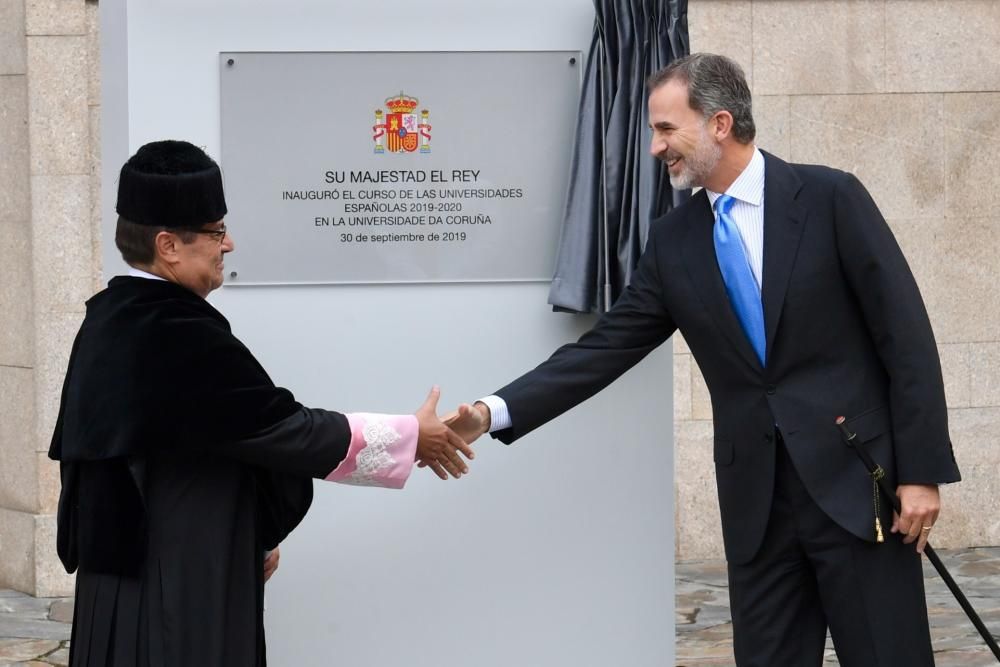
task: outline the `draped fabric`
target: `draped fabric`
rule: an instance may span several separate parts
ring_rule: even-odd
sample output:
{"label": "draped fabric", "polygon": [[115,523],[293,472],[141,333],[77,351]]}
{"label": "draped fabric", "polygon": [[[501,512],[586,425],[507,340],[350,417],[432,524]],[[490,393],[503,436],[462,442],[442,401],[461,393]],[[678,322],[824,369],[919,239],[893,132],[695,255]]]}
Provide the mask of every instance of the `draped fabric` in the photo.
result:
{"label": "draped fabric", "polygon": [[556,268],[548,299],[555,309],[576,312],[605,312],[628,283],[645,243],[650,222],[687,198],[688,192],[673,193],[662,164],[648,153],[649,140],[646,81],[649,75],[688,53],[687,0],[594,0],[596,15],[594,34],[585,69],[566,204]]}

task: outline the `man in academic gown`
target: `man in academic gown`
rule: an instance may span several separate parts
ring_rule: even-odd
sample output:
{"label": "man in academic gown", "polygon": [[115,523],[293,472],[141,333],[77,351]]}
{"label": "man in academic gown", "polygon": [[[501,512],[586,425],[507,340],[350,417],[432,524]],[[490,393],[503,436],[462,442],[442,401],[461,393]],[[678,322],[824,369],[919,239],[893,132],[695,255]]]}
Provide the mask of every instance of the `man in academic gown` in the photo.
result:
{"label": "man in academic gown", "polygon": [[[933,664],[919,553],[940,511],[938,484],[960,480],[949,437],[945,398],[936,345],[920,294],[892,233],[862,184],[853,175],[823,166],[790,164],[755,148],[750,89],[739,66],[726,57],[694,53],[671,64],[650,80],[648,103],[652,154],[664,161],[674,188],[702,187],[688,202],[650,224],[650,236],[630,285],[594,328],[533,370],[484,399],[452,425],[470,442],[485,430],[509,444],[601,390],[680,329],[711,390],[714,425],[714,458],[729,579],[736,663],[740,667],[819,667],[828,628],[843,667],[927,667]],[[902,502],[899,518],[878,496],[867,470],[842,440],[834,422],[840,414],[883,469]],[[628,442],[612,442],[608,454],[627,457]]]}
{"label": "man in academic gown", "polygon": [[144,145],[120,170],[116,243],[130,269],[87,302],[87,313],[73,346],[49,457],[61,461],[62,489],[58,514],[58,552],[68,572],[78,571],[70,662],[71,666],[253,666],[266,664],[262,607],[265,571],[274,571],[277,554],[265,558],[302,519],[312,500],[312,478],[401,489],[415,460],[429,464],[442,479],[468,471],[459,453],[471,458],[471,449],[436,418],[437,389],[415,415],[345,414],[303,407],[287,390],[276,387],[248,349],[231,332],[228,321],[204,298],[222,283],[224,256],[235,246],[223,222],[226,211],[220,169],[201,149],[185,142],[165,141]]}

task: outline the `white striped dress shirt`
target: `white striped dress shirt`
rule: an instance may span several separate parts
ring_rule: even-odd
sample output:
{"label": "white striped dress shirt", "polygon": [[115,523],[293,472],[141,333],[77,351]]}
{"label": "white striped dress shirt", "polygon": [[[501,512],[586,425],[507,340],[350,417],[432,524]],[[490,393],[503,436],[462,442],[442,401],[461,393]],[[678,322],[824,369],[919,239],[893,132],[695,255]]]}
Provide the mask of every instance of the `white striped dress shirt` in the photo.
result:
{"label": "white striped dress shirt", "polygon": [[[763,203],[765,172],[765,164],[763,156],[759,150],[755,148],[751,162],[724,193],[735,199],[730,214],[740,233],[744,248],[759,290],[762,285],[764,209]],[[709,200],[713,206],[722,193],[717,193],[706,189]]]}
{"label": "white striped dress shirt", "polygon": [[[756,147],[749,164],[726,191],[735,201],[730,213],[740,233],[746,254],[759,289],[762,284],[763,254],[763,205],[765,164],[763,156]],[[491,418],[490,432],[511,428],[512,423],[506,403],[500,396],[491,395],[479,400],[489,407]],[[723,194],[706,190],[710,202],[714,207],[715,200]]]}

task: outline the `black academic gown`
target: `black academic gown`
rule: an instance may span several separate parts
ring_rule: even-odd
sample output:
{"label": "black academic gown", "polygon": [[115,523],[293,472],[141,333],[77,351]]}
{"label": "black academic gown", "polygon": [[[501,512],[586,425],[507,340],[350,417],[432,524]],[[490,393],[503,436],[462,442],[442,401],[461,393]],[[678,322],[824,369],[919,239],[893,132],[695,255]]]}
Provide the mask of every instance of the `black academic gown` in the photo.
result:
{"label": "black academic gown", "polygon": [[345,456],[352,436],[344,415],[302,407],[287,390],[275,387],[259,363],[231,333],[227,320],[202,298],[171,282],[119,277],[87,303],[87,315],[73,346],[50,456],[60,461],[63,485],[59,506],[58,550],[67,571],[79,570],[70,661],[71,666],[138,665],[156,667],[266,664],[262,618],[264,550],[274,548],[302,519],[312,500],[312,477],[324,478]]}

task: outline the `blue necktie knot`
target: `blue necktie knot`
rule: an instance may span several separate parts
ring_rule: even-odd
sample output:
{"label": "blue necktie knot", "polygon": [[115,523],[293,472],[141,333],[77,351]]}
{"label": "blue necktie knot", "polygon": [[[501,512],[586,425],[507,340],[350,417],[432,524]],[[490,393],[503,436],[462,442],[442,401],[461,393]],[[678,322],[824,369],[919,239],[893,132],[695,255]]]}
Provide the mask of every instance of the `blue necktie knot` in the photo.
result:
{"label": "blue necktie knot", "polygon": [[761,364],[765,365],[766,342],[760,289],[750,266],[739,229],[730,214],[736,199],[728,195],[721,195],[714,203],[716,218],[713,234],[717,259],[731,305]]}
{"label": "blue necktie knot", "polygon": [[732,208],[736,200],[730,195],[723,194],[716,199],[714,206],[716,213],[716,217],[720,214],[725,215],[729,215]]}

